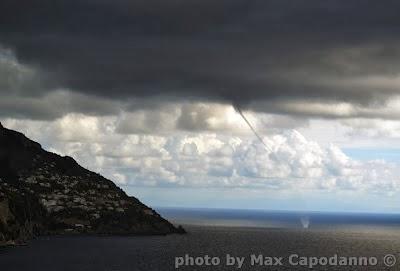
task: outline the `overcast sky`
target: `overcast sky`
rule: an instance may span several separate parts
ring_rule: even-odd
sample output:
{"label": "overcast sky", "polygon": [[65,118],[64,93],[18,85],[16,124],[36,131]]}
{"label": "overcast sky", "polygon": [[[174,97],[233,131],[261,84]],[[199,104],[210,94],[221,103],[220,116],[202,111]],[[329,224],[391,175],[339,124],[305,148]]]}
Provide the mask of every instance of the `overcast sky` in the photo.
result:
{"label": "overcast sky", "polygon": [[[22,131],[51,151],[72,156],[87,168],[99,172],[123,187],[129,194],[137,196],[152,206],[172,206],[391,212],[400,211],[400,203],[397,194],[400,190],[400,74],[399,1],[319,0],[142,0],[59,0],[1,0],[0,5],[0,119],[4,126]],[[262,143],[234,108],[242,109],[245,116],[262,138]]]}

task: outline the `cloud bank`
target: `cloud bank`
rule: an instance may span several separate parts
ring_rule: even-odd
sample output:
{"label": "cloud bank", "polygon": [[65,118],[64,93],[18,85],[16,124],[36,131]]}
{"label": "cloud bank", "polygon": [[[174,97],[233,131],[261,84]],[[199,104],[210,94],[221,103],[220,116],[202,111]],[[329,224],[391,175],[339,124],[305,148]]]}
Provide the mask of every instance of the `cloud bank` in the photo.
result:
{"label": "cloud bank", "polygon": [[[59,117],[68,113],[81,111],[86,107],[91,114],[109,114],[124,106],[129,109],[134,108],[136,99],[152,99],[141,106],[154,106],[154,102],[201,101],[235,104],[243,108],[262,112],[332,118],[351,117],[394,117],[377,112],[394,96],[399,94],[400,73],[397,60],[400,54],[397,33],[400,23],[396,11],[400,6],[397,1],[327,1],[251,0],[186,1],[172,0],[128,1],[124,0],[110,1],[79,0],[73,1],[16,1],[7,0],[0,2],[0,44],[5,48],[0,55],[1,76],[0,80],[3,108],[13,108],[9,114],[41,119]],[[68,93],[71,103],[52,102],[61,90]],[[78,103],[82,98],[102,105],[90,107],[87,102]],[[44,100],[48,108],[33,100],[40,98]]]}
{"label": "cloud bank", "polygon": [[70,115],[54,123],[11,120],[4,122],[8,126],[25,131],[31,136],[45,143],[50,150],[75,157],[82,164],[111,178],[117,183],[126,187],[164,187],[252,189],[286,191],[351,191],[382,195],[392,196],[400,190],[399,168],[398,164],[381,160],[358,161],[350,158],[336,145],[322,146],[316,142],[308,140],[297,131],[292,129],[262,139],[269,148],[264,148],[260,141],[250,135],[232,136],[215,133],[160,135],[137,134],[133,135],[121,135],[115,132],[118,121],[112,118],[85,117]]}

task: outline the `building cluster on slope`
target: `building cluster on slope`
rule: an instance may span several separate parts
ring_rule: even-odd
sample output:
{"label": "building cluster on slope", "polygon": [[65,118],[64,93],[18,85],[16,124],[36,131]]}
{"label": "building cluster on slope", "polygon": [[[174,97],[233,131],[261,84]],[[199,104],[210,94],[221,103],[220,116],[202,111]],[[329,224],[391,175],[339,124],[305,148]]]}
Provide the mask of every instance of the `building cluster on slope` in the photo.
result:
{"label": "building cluster on slope", "polygon": [[[98,220],[105,213],[124,213],[128,208],[137,207],[139,210],[144,208],[133,202],[127,198],[126,194],[119,189],[112,189],[111,184],[107,181],[103,182],[99,181],[99,175],[92,173],[87,173],[83,176],[76,176],[62,175],[53,169],[57,166],[54,162],[45,164],[41,163],[41,167],[37,168],[34,174],[30,172],[28,176],[23,175],[19,177],[19,182],[24,182],[26,192],[33,194],[38,197],[39,201],[48,213],[55,215],[59,214],[64,215],[69,212],[77,212],[85,214],[90,218],[89,221]],[[72,224],[77,228],[89,227],[90,222],[78,223]],[[143,215],[155,215],[154,211],[150,209],[142,209]],[[41,159],[39,157],[34,159]]]}

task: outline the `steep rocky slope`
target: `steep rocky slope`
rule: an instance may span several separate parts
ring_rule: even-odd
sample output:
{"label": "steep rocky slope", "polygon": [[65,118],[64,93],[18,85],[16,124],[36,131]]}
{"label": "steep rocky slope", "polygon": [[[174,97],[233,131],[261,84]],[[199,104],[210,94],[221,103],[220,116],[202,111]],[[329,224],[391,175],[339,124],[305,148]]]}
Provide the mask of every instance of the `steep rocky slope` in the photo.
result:
{"label": "steep rocky slope", "polygon": [[39,144],[30,140],[21,133],[4,128],[0,123],[0,243],[26,239],[36,234],[92,233],[99,234],[159,234],[180,233],[185,231],[181,228],[176,228],[153,210],[143,204],[135,198],[129,196],[109,180],[78,165],[75,160],[70,157],[63,157],[43,150]]}

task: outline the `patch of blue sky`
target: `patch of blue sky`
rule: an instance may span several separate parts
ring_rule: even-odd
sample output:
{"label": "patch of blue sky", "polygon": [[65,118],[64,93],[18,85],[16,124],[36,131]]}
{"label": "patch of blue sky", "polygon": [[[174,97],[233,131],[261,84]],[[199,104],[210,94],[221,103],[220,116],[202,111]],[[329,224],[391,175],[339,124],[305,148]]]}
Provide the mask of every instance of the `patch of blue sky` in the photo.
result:
{"label": "patch of blue sky", "polygon": [[394,148],[395,149],[369,148],[345,148],[341,150],[348,156],[353,159],[363,161],[380,159],[391,162],[400,162],[400,149]]}

